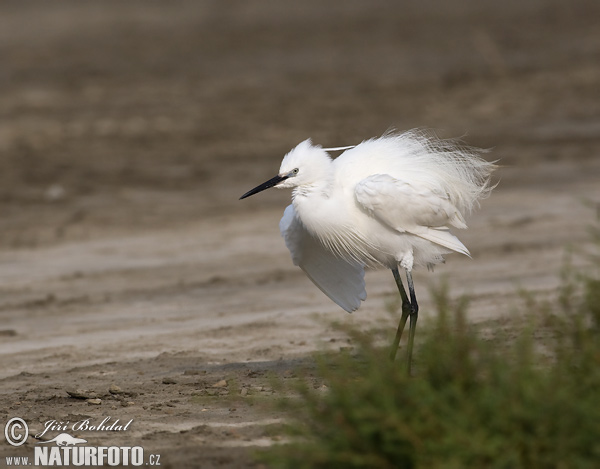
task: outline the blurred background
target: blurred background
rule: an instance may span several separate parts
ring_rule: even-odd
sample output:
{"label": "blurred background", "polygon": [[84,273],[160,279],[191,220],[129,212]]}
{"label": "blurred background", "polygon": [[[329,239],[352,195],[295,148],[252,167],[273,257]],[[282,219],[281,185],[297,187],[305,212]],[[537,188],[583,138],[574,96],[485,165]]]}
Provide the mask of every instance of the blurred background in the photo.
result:
{"label": "blurred background", "polygon": [[[433,274],[417,271],[415,279],[423,320],[434,310],[427,287],[446,278],[453,298],[465,292],[471,296],[470,321],[495,321],[518,306],[518,287],[544,298],[560,286],[560,268],[569,246],[584,247],[600,200],[600,5],[597,0],[553,0],[297,1],[5,1],[0,2],[0,363],[0,417],[20,416],[28,421],[33,435],[43,421],[79,414],[136,419],[128,441],[165,454],[172,467],[193,467],[203,456],[217,465],[247,467],[247,448],[274,442],[258,422],[280,417],[256,408],[204,397],[229,393],[227,386],[209,387],[230,378],[250,392],[264,369],[286,377],[297,360],[320,348],[348,346],[345,338],[328,323],[335,320],[364,329],[388,324],[391,336],[398,321],[385,311],[397,292],[389,272],[367,273],[368,299],[357,313],[348,316],[318,291],[292,263],[276,226],[290,195],[284,191],[267,191],[242,202],[237,197],[277,173],[282,156],[306,137],[323,146],[351,145],[393,129],[432,128],[442,137],[461,137],[469,144],[489,149],[488,160],[499,160],[498,186],[460,236],[474,258],[454,255]],[[71,388],[94,390],[105,402],[91,407],[66,395]],[[130,393],[119,399],[105,391],[110,382]],[[105,433],[94,437],[93,443],[123,444]],[[223,422],[240,422],[235,434],[221,428]],[[0,454],[24,454],[3,444]]]}
{"label": "blurred background", "polygon": [[[390,129],[433,128],[443,137],[464,136],[469,143],[495,150],[489,157],[518,170],[501,185],[509,185],[533,164],[579,161],[579,169],[598,157],[600,126],[600,5],[594,1],[429,1],[419,2],[280,2],[272,1],[80,2],[6,1],[0,7],[0,210],[0,242],[6,246],[32,246],[64,238],[95,236],[97,230],[147,228],[241,209],[235,197],[276,170],[282,155],[305,137],[327,146],[354,144]],[[531,185],[544,182],[543,173],[526,175]],[[280,199],[267,195],[251,203],[253,207]],[[585,168],[577,176],[589,177]]]}

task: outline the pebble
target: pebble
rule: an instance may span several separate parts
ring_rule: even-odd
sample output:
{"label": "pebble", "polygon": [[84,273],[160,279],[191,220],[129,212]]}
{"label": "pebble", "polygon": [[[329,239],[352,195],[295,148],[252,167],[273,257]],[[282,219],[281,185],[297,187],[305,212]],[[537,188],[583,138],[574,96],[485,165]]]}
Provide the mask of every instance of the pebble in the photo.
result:
{"label": "pebble", "polygon": [[212,385],[212,387],[217,388],[226,387],[228,385],[226,380],[221,380],[216,383]]}
{"label": "pebble", "polygon": [[92,399],[87,399],[87,401],[86,402],[91,405],[100,405],[102,402],[102,400],[98,398],[94,398]]}
{"label": "pebble", "polygon": [[177,381],[175,379],[168,377],[164,377],[162,381],[163,384],[177,384]]}
{"label": "pebble", "polygon": [[97,398],[97,394],[93,391],[76,389],[76,390],[69,389],[65,391],[72,397],[78,399],[93,399]]}
{"label": "pebble", "polygon": [[123,393],[122,389],[118,386],[114,384],[110,384],[112,385],[109,388],[109,393],[114,394],[121,394]]}
{"label": "pebble", "polygon": [[62,185],[56,184],[52,184],[44,193],[44,197],[47,201],[52,202],[60,201],[65,198],[66,191]]}

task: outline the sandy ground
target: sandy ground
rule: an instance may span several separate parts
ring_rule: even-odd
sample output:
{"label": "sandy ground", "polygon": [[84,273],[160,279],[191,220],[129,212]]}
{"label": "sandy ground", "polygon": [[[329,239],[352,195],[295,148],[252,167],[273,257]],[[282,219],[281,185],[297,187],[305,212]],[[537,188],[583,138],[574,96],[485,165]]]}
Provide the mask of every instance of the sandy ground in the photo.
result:
{"label": "sandy ground", "polygon": [[[454,295],[471,295],[470,321],[494,321],[521,306],[515,292],[522,286],[542,296],[556,289],[566,247],[584,245],[596,210],[585,201],[600,202],[600,8],[597,2],[444,2],[435,0],[399,8],[392,2],[194,2],[3,2],[0,11],[0,419],[25,418],[33,436],[49,421],[133,421],[126,432],[70,432],[97,446],[144,446],[146,456],[160,453],[163,467],[249,467],[252,449],[281,442],[280,416],[269,403],[277,397],[268,376],[291,377],[316,349],[348,347],[347,339],[329,322],[342,321],[364,328],[389,323],[391,338],[396,321],[385,310],[396,289],[389,271],[367,274],[368,300],[355,315],[347,315],[320,293],[291,262],[276,226],[290,194],[274,190],[241,202],[239,195],[275,174],[284,153],[307,136],[326,146],[353,144],[393,128],[432,127],[445,137],[465,135],[469,143],[492,149],[487,158],[500,160],[499,187],[469,221],[470,229],[460,235],[474,259],[454,255],[433,274],[417,271],[415,280],[424,319],[432,307],[427,287],[446,278]],[[33,437],[19,448],[0,442],[0,467],[8,456],[33,456]],[[76,390],[102,403],[92,404],[67,394]]]}

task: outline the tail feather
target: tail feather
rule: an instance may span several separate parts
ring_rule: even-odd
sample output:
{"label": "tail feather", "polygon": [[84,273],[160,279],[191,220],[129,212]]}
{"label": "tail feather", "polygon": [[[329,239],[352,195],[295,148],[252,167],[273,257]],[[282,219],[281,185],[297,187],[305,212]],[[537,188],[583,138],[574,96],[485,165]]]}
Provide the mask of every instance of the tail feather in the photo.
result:
{"label": "tail feather", "polygon": [[422,238],[447,248],[451,250],[471,257],[468,250],[461,241],[446,228],[426,228],[424,230],[414,234]]}

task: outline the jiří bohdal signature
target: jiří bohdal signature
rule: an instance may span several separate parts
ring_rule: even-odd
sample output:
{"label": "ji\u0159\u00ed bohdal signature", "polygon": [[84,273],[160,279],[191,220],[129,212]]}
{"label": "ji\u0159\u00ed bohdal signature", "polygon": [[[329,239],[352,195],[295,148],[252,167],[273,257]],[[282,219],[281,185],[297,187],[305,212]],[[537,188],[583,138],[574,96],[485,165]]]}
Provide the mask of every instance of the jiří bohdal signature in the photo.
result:
{"label": "ji\u0159\u00ed bohdal signature", "polygon": [[130,419],[127,423],[121,423],[119,418],[111,422],[112,417],[108,416],[103,419],[100,423],[94,424],[89,418],[77,421],[72,424],[68,421],[49,420],[44,423],[44,430],[36,434],[35,438],[39,439],[45,435],[48,431],[58,431],[63,432],[71,430],[75,432],[82,431],[127,431],[134,419]]}

